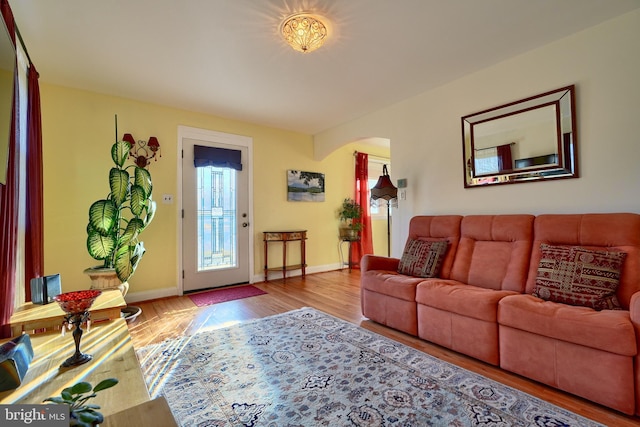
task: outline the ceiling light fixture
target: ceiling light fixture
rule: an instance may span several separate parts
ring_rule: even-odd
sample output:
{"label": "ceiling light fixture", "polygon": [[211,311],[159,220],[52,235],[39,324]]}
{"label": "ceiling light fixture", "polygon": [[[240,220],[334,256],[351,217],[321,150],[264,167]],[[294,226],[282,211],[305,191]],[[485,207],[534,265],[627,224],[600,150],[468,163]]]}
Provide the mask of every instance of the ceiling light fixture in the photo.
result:
{"label": "ceiling light fixture", "polygon": [[294,50],[306,53],[314,51],[322,46],[327,36],[327,26],[321,21],[319,16],[313,15],[306,13],[298,13],[285,18],[281,26],[281,32],[285,40]]}

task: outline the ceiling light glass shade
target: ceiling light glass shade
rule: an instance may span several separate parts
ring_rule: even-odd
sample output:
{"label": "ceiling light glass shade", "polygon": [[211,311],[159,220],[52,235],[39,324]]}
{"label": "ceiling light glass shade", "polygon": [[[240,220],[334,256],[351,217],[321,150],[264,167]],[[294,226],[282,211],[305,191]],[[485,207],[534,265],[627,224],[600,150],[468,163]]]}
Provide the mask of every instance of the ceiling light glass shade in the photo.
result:
{"label": "ceiling light glass shade", "polygon": [[326,39],[327,33],[327,26],[316,16],[302,13],[289,16],[284,21],[281,27],[282,34],[286,42],[295,50],[305,53],[313,51],[321,47]]}

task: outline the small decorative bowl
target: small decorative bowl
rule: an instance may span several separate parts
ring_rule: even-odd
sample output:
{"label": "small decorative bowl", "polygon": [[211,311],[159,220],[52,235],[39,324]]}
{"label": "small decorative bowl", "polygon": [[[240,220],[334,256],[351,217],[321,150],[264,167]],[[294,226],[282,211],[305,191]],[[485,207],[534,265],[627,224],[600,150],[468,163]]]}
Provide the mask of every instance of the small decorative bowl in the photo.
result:
{"label": "small decorative bowl", "polygon": [[95,300],[102,292],[101,290],[84,290],[82,291],[77,291],[60,294],[53,298],[64,312],[71,314],[86,312],[91,307]]}

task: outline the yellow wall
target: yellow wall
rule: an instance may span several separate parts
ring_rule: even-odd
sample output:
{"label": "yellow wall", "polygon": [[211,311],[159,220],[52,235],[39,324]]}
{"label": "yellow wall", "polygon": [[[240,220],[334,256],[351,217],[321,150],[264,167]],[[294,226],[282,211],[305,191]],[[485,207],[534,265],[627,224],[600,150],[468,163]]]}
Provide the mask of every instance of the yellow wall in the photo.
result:
{"label": "yellow wall", "polygon": [[[162,194],[177,194],[178,153],[177,126],[182,125],[253,137],[254,179],[254,211],[253,224],[255,261],[253,275],[260,276],[263,266],[262,231],[272,229],[308,229],[307,262],[311,271],[335,268],[339,265],[337,230],[339,223],[336,213],[343,199],[353,195],[353,151],[357,149],[388,157],[388,149],[363,147],[357,144],[349,144],[333,152],[321,161],[313,160],[312,136],[242,122],[58,86],[41,84],[42,108],[44,173],[45,255],[45,274],[61,273],[64,292],[89,287],[89,280],[82,272],[86,267],[98,265],[86,252],[86,227],[89,205],[108,193],[108,172],[111,166],[109,151],[115,139],[114,114],[118,114],[118,137],[130,132],[137,140],[156,136],[160,142],[162,156],[149,167],[154,183],[154,199],[159,203],[155,220],[141,236],[148,251],[131,280],[130,294],[143,293],[149,296],[154,290],[175,288],[178,284],[178,206],[161,204]],[[286,201],[286,172],[291,169],[325,173],[326,182],[326,201],[321,203]],[[386,235],[382,247],[386,250]]]}

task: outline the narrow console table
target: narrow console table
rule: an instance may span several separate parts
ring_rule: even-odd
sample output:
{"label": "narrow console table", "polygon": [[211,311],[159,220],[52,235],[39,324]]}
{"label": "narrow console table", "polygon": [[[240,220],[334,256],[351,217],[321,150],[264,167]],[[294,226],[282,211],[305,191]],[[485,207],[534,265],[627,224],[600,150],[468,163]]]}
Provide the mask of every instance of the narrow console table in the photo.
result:
{"label": "narrow console table", "polygon": [[[270,231],[264,232],[264,258],[265,262],[264,267],[264,271],[265,281],[268,281],[268,271],[281,271],[286,280],[286,272],[292,270],[301,269],[303,278],[305,276],[306,262],[305,248],[306,234],[306,230],[298,230],[296,231]],[[277,267],[270,268],[268,262],[268,244],[271,242],[282,242],[283,252],[282,265]],[[287,243],[291,241],[300,241],[300,264],[291,265],[287,265]]]}

